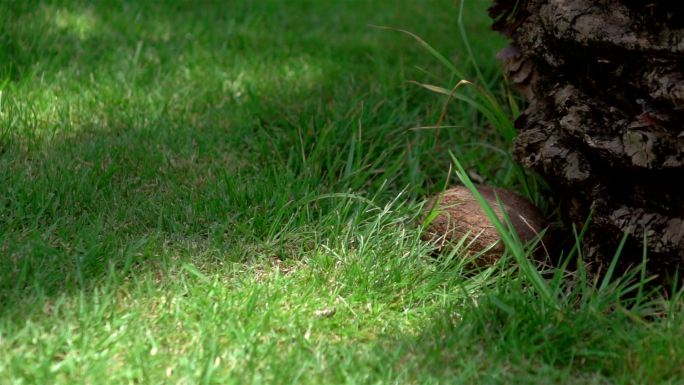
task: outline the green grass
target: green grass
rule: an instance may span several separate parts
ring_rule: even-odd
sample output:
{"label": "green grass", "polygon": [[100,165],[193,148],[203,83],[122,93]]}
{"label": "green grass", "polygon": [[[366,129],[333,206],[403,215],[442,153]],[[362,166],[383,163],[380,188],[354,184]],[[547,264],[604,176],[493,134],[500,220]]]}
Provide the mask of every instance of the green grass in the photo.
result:
{"label": "green grass", "polygon": [[[540,199],[536,185],[528,186],[508,157],[508,107],[495,107],[487,97],[508,100],[493,53],[505,43],[489,31],[484,1],[466,2],[463,21],[469,45],[459,35],[459,7],[450,0],[337,1],[3,1],[0,5],[0,384],[144,383],[352,383],[488,383],[631,384],[680,383],[684,378],[684,323],[681,297],[645,296],[626,279],[595,284],[559,271],[543,275],[550,300],[545,300],[514,263],[505,262],[484,271],[469,271],[458,251],[434,259],[429,245],[419,240],[418,220],[423,199],[465,175],[450,172],[452,151],[469,173]],[[460,80],[454,68],[485,91],[465,86],[444,111],[446,97],[409,82],[428,83],[433,90],[451,90]],[[417,34],[445,58],[436,57],[411,36],[370,26],[396,27]],[[487,110],[477,109],[469,101],[481,101]],[[429,129],[438,122],[453,128]]]}

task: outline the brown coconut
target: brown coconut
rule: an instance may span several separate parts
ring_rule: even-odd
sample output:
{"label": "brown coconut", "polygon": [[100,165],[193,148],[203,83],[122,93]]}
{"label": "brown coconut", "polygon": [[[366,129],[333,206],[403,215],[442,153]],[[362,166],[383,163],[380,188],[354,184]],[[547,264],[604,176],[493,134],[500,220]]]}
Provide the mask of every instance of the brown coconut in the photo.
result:
{"label": "brown coconut", "polygon": [[[467,252],[478,253],[494,245],[477,259],[476,264],[481,265],[490,265],[497,261],[504,251],[504,246],[496,229],[487,216],[476,199],[466,187],[458,185],[430,198],[426,206],[428,212],[437,212],[437,216],[431,221],[422,236],[424,240],[434,242],[439,251],[460,241],[464,236],[468,235],[465,245],[470,244]],[[478,190],[499,218],[502,223],[506,224],[497,195],[515,230],[522,242],[527,242],[535,238],[547,225],[545,218],[538,209],[528,200],[510,191],[486,186],[478,186]]]}

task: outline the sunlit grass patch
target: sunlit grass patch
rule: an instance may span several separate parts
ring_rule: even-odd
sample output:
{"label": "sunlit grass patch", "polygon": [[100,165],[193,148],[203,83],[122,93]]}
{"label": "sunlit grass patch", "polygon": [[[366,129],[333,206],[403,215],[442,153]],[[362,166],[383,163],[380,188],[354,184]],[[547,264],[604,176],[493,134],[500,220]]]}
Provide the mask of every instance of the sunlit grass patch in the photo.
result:
{"label": "sunlit grass patch", "polygon": [[81,40],[88,38],[92,34],[96,32],[95,28],[98,22],[91,9],[86,8],[77,13],[62,9],[57,10],[48,8],[43,11],[48,17],[52,17],[52,20],[57,27],[64,30],[68,33],[76,34]]}

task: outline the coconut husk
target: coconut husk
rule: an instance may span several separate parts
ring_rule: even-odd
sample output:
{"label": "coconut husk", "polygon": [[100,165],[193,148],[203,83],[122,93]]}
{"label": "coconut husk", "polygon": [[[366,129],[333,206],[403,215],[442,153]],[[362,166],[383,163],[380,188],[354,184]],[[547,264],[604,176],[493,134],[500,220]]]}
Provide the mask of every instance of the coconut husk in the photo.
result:
{"label": "coconut husk", "polygon": [[[504,252],[504,246],[497,231],[475,198],[465,186],[457,186],[449,189],[430,198],[426,206],[428,213],[437,211],[437,215],[428,225],[422,236],[424,240],[433,242],[439,252],[460,241],[466,236],[467,253],[471,255],[475,253],[481,253],[475,262],[478,265],[490,265],[496,262]],[[502,207],[497,200],[497,196],[508,216],[512,225],[522,242],[529,242],[539,235],[547,226],[547,222],[537,207],[528,200],[510,191],[487,186],[479,186],[478,190],[499,218],[502,223],[506,223],[502,211]]]}

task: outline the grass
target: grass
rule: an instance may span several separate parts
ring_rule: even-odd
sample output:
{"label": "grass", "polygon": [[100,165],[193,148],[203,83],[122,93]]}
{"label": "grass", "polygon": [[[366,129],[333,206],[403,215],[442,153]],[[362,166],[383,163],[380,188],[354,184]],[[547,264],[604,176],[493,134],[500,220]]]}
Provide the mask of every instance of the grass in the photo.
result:
{"label": "grass", "polygon": [[[528,187],[509,158],[506,115],[516,110],[490,102],[508,99],[493,55],[504,42],[488,31],[485,1],[466,2],[462,27],[469,39],[459,38],[459,7],[449,0],[346,2],[273,0],[223,2],[49,1],[4,1],[0,6],[0,383],[217,383],[526,383],[629,384],[680,383],[684,377],[684,322],[680,296],[641,295],[643,288],[625,279],[592,283],[559,270],[545,280],[553,307],[512,263],[504,263],[479,272],[468,270],[458,251],[435,259],[419,236],[418,219],[423,198],[470,174],[539,198],[536,186]],[[481,88],[462,87],[453,102],[410,81],[449,92],[460,80],[455,68]],[[449,53],[438,59],[410,36],[369,26],[391,26],[415,33],[435,52]],[[465,169],[452,174],[451,150]],[[486,112],[468,101],[488,101]],[[453,128],[428,129],[438,122]]]}

